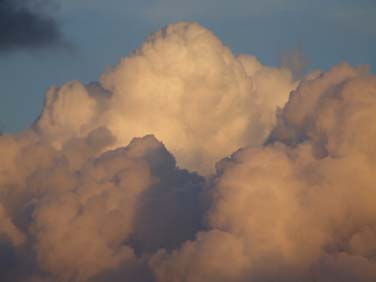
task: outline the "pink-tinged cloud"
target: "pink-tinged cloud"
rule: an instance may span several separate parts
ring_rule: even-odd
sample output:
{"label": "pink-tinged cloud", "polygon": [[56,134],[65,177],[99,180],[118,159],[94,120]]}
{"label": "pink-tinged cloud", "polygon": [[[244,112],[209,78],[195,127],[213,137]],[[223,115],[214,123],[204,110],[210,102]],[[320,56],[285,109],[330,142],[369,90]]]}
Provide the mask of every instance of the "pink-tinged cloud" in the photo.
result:
{"label": "pink-tinged cloud", "polygon": [[352,67],[345,63],[334,67],[326,72],[314,72],[297,82],[292,80],[291,70],[263,66],[254,56],[232,54],[213,33],[195,23],[177,23],[150,36],[140,48],[102,75],[99,82],[85,85],[75,80],[61,87],[53,87],[47,92],[43,111],[32,127],[19,134],[0,136],[0,279],[5,282],[112,282],[123,281],[156,282],[182,282],[351,281],[371,282],[376,280],[376,209],[374,204],[376,181],[374,175],[376,160],[376,78],[363,67]]}

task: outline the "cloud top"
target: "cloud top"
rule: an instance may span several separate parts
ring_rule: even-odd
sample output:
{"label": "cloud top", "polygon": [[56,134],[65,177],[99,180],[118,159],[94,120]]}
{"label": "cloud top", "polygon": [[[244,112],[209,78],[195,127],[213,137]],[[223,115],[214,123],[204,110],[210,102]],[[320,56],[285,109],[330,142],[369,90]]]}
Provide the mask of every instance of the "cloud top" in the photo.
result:
{"label": "cloud top", "polygon": [[99,83],[94,86],[85,86],[78,82],[71,82],[60,88],[53,88],[47,93],[44,110],[36,126],[57,145],[73,135],[85,134],[99,125],[104,125],[109,129],[117,140],[117,145],[126,145],[134,137],[152,133],[164,142],[177,158],[178,165],[207,174],[213,171],[215,162],[240,147],[249,144],[261,144],[275,122],[275,109],[284,105],[290,91],[296,87],[289,70],[285,69],[264,67],[255,57],[246,55],[236,56],[210,31],[195,23],[177,23],[151,35],[141,47],[128,57],[121,60],[119,64],[102,75]]}

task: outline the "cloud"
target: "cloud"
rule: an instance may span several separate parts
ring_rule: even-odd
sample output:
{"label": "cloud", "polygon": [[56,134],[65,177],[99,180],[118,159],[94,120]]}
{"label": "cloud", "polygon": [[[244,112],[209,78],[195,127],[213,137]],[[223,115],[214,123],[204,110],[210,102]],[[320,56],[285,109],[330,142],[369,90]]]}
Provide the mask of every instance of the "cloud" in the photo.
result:
{"label": "cloud", "polygon": [[9,51],[17,49],[33,49],[49,47],[68,46],[64,39],[57,21],[42,11],[47,4],[45,1],[29,0],[0,0],[0,51]]}
{"label": "cloud", "polygon": [[209,231],[198,233],[196,240],[185,243],[181,249],[167,254],[162,251],[154,256],[150,263],[160,281],[334,281],[372,281],[376,280],[375,241],[375,226],[376,210],[373,203],[375,182],[373,174],[375,167],[375,131],[371,125],[375,117],[376,95],[376,78],[368,74],[364,68],[353,68],[344,63],[318,76],[302,81],[297,90],[292,93],[286,105],[279,113],[277,126],[273,130],[268,144],[262,147],[250,147],[242,149],[218,164],[216,178],[210,192],[213,204],[207,216]]}
{"label": "cloud", "polygon": [[254,57],[246,55],[236,56],[210,31],[195,23],[180,23],[169,26],[152,35],[131,55],[121,60],[119,64],[102,75],[99,83],[85,86],[78,82],[71,82],[59,88],[51,88],[47,93],[43,113],[35,126],[56,146],[74,135],[85,134],[99,125],[105,125],[118,141],[116,146],[125,145],[135,136],[142,136],[151,133],[162,140],[176,157],[178,165],[207,174],[212,172],[216,161],[224,157],[240,147],[249,144],[261,144],[275,122],[275,109],[284,105],[290,91],[297,87],[289,70],[282,68],[271,68],[264,66]]}
{"label": "cloud", "polygon": [[[6,141],[12,144],[18,153],[11,154],[4,160],[17,165],[13,167],[16,178],[1,178],[2,203],[0,233],[10,248],[33,262],[34,269],[22,269],[22,260],[16,262],[16,271],[10,275],[9,281],[37,281],[45,276],[56,281],[84,281],[110,270],[114,272],[123,265],[141,265],[142,255],[161,248],[172,249],[177,247],[185,241],[194,238],[194,234],[200,229],[202,212],[199,205],[204,181],[200,176],[178,169],[174,159],[161,144],[152,136],[134,139],[127,147],[105,152],[97,157],[93,157],[101,148],[113,140],[108,130],[103,127],[91,133],[87,138],[71,140],[60,153],[44,143],[33,133],[29,136],[23,138],[24,143],[12,138]],[[9,164],[7,173],[11,172],[12,168]]]}
{"label": "cloud", "polygon": [[376,131],[373,125],[376,111],[376,77],[369,74],[366,67],[353,67],[344,63],[325,72],[317,71],[294,83],[289,69],[266,67],[252,55],[235,55],[210,31],[194,23],[177,23],[151,35],[141,47],[102,75],[99,81],[85,85],[77,80],[48,90],[41,115],[30,129],[16,135],[0,135],[0,275],[5,282],[102,282],[115,281],[166,282],[217,282],[314,281],[325,282],[337,280],[370,282],[376,280],[376,209],[374,203],[375,193]]}

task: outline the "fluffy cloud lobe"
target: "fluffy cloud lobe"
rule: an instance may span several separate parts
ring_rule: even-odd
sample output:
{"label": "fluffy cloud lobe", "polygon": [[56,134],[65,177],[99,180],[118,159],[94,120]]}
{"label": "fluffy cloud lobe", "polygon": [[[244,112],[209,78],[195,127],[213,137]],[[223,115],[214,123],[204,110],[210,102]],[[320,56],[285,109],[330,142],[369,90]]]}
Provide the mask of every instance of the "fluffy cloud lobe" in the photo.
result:
{"label": "fluffy cloud lobe", "polygon": [[16,135],[0,135],[0,275],[2,281],[45,282],[101,282],[116,281],[165,282],[215,282],[317,281],[321,282],[354,281],[370,282],[376,280],[376,209],[374,203],[376,181],[374,177],[376,158],[374,121],[376,110],[376,78],[363,67],[354,68],[346,64],[336,66],[326,72],[313,73],[296,83],[288,69],[265,67],[251,55],[234,55],[208,30],[195,23],[177,23],[150,36],[142,46],[112,69],[103,74],[99,81],[86,85],[74,80],[61,87],[53,87],[47,92],[43,111],[32,128]]}
{"label": "fluffy cloud lobe", "polygon": [[175,156],[180,166],[207,174],[212,172],[216,162],[240,147],[251,143],[257,145],[262,143],[275,121],[275,109],[285,103],[289,93],[295,87],[288,69],[269,68],[260,64],[255,57],[244,55],[236,57],[208,30],[194,23],[180,23],[170,26],[150,36],[143,45],[130,56],[121,60],[119,64],[102,75],[99,83],[85,86],[78,82],[72,82],[60,88],[53,88],[48,92],[43,113],[36,126],[58,146],[63,141],[77,135],[85,135],[100,124],[106,126],[117,140],[116,146],[128,144],[133,137],[152,133],[163,142]]}
{"label": "fluffy cloud lobe", "polygon": [[375,191],[375,131],[372,125],[375,118],[376,94],[376,78],[370,75],[362,68],[353,68],[344,63],[314,78],[308,78],[301,82],[297,90],[291,93],[289,100],[283,109],[278,112],[278,120],[268,139],[267,145],[260,148],[252,146],[241,150],[218,163],[216,176],[210,191],[212,202],[211,208],[207,215],[209,231],[198,233],[196,240],[187,242],[179,250],[168,253],[161,251],[150,261],[160,281],[344,281],[372,281],[376,279],[375,243],[376,236],[375,229],[376,211],[374,203]]}

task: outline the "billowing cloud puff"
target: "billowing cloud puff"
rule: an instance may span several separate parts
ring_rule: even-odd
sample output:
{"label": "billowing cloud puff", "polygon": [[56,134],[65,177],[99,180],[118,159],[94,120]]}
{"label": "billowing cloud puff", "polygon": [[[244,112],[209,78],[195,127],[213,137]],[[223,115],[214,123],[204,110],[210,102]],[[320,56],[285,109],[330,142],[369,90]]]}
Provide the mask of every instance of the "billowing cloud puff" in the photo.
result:
{"label": "billowing cloud puff", "polygon": [[[19,271],[19,275],[11,276],[10,281],[14,281],[40,278],[44,275],[57,281],[86,281],[106,271],[115,270],[122,264],[132,263],[137,265],[142,255],[162,248],[171,249],[178,247],[183,242],[194,237],[201,225],[202,210],[200,200],[204,180],[199,176],[177,168],[175,160],[153,136],[135,139],[127,147],[109,151],[94,157],[101,146],[106,146],[112,139],[107,129],[101,128],[90,134],[87,138],[72,140],[63,151],[58,151],[47,145],[35,139],[25,146],[14,141],[15,145],[20,147],[14,159],[34,159],[34,165],[23,172],[19,172],[22,179],[4,179],[1,184],[2,190],[1,205],[0,214],[1,219],[0,233],[5,243],[16,252],[26,252],[27,260],[33,261],[35,269]],[[17,267],[22,266],[22,262],[16,261]]]}
{"label": "billowing cloud puff", "polygon": [[[48,91],[42,113],[32,128],[18,134],[0,136],[0,277],[2,282],[115,282],[119,281],[160,282],[217,282],[316,281],[320,282],[349,281],[376,282],[376,210],[375,206],[376,130],[373,125],[376,118],[376,78],[363,67],[354,68],[346,64],[339,65],[326,72],[314,72],[295,84],[288,70],[263,66],[255,57],[247,55],[234,56],[211,32],[194,23],[178,23],[152,35],[140,48],[102,76],[100,81],[85,85],[75,80],[59,88],[53,87]],[[209,173],[216,162],[215,173]],[[194,174],[182,167],[198,171]]]}
{"label": "billowing cloud puff", "polygon": [[182,248],[169,254],[160,251],[151,262],[159,281],[352,281],[376,281],[375,245],[376,241],[376,209],[374,204],[376,181],[374,175],[376,167],[374,119],[376,111],[376,77],[367,74],[364,68],[353,68],[343,63],[327,72],[302,82],[296,91],[292,93],[286,105],[279,113],[277,126],[273,129],[267,145],[261,148],[250,147],[239,151],[217,164],[217,175],[210,190],[212,205],[207,217],[209,231],[198,234],[196,240],[185,243]]}
{"label": "billowing cloud puff", "polygon": [[235,57],[212,32],[195,23],[179,23],[170,26],[150,36],[143,45],[127,58],[122,59],[117,66],[103,74],[98,85],[85,87],[80,82],[71,82],[59,89],[53,88],[47,93],[44,111],[36,126],[58,146],[68,138],[80,134],[84,135],[98,126],[105,125],[117,140],[116,146],[125,145],[135,136],[141,136],[151,133],[162,140],[175,155],[180,166],[199,171],[206,174],[212,172],[216,161],[224,157],[240,147],[251,143],[257,145],[261,144],[275,122],[275,110],[286,102],[289,92],[295,88],[290,70],[264,67],[254,57],[246,55]]}

